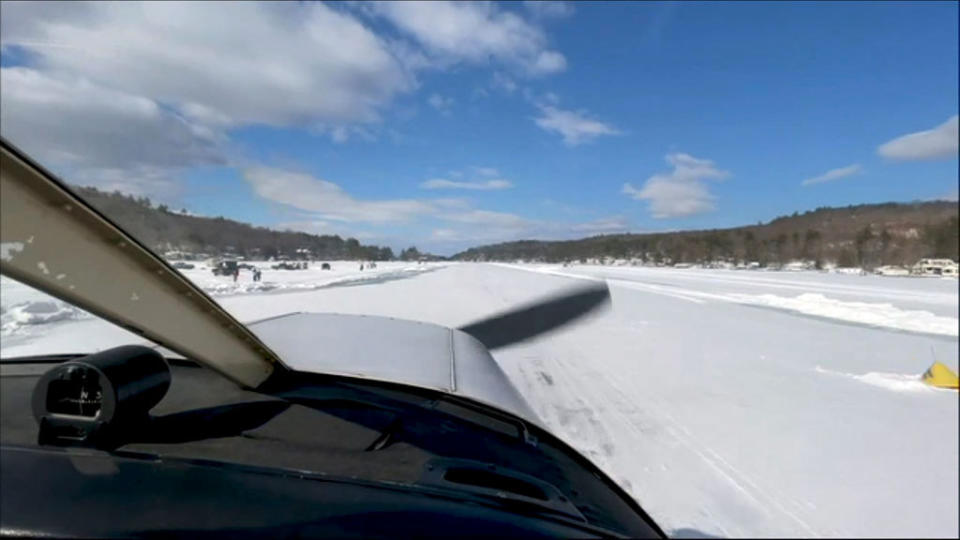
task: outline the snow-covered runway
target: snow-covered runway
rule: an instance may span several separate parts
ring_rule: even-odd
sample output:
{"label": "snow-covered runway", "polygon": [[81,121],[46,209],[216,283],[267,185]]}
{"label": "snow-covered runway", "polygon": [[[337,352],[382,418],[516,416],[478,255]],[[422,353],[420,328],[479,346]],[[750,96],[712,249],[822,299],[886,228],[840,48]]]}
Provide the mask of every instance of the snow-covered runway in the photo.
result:
{"label": "snow-covered runway", "polygon": [[[606,279],[611,286],[612,307],[564,330],[497,351],[496,359],[547,425],[603,468],[651,513],[665,529],[680,535],[755,536],[956,536],[958,532],[958,393],[929,388],[917,380],[934,358],[957,370],[957,281],[820,274],[575,266],[385,263],[373,273],[334,263],[334,271],[264,272],[264,286],[232,285],[232,278],[214,278],[204,269],[185,271],[240,320],[249,321],[292,311],[363,313],[399,317],[456,326],[566,288],[580,279]],[[131,339],[125,332],[88,317],[52,316],[44,325],[17,323],[30,296],[4,280],[3,356],[96,349]]]}

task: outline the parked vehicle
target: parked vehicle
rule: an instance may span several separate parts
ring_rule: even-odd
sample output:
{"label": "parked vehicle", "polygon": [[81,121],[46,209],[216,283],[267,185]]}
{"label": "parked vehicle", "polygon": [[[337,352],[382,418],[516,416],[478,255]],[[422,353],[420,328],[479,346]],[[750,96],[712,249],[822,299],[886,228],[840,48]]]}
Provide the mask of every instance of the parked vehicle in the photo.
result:
{"label": "parked vehicle", "polygon": [[905,268],[898,266],[888,265],[884,265],[886,266],[881,266],[875,269],[874,273],[878,275],[891,276],[909,276],[909,271]]}
{"label": "parked vehicle", "polygon": [[237,261],[233,260],[222,260],[213,265],[212,271],[214,275],[230,276],[235,274],[239,269]]}
{"label": "parked vehicle", "polygon": [[321,270],[331,270],[331,267],[329,263],[322,263],[321,268]]}
{"label": "parked vehicle", "polygon": [[958,275],[958,264],[950,259],[941,259],[925,258],[919,260],[912,268],[912,273],[920,275],[947,276],[952,276],[954,277]]}
{"label": "parked vehicle", "polygon": [[195,265],[193,264],[180,261],[172,263],[172,266],[177,269],[194,269]]}
{"label": "parked vehicle", "polygon": [[300,270],[307,269],[307,263],[303,262],[291,262],[285,261],[274,265],[273,264],[271,268],[278,270]]}

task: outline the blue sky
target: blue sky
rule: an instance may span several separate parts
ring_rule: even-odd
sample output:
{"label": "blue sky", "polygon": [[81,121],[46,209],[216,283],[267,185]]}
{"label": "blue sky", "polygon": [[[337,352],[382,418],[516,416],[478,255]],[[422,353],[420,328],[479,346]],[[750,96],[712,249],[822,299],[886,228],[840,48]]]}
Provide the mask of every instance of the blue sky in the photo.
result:
{"label": "blue sky", "polygon": [[72,182],[146,195],[198,214],[219,215],[268,226],[351,236],[397,249],[413,244],[445,255],[473,245],[524,238],[571,238],[603,233],[736,226],[822,206],[957,197],[958,13],[957,2],[743,3],[430,3],[140,4],[20,4],[2,3],[0,132]]}

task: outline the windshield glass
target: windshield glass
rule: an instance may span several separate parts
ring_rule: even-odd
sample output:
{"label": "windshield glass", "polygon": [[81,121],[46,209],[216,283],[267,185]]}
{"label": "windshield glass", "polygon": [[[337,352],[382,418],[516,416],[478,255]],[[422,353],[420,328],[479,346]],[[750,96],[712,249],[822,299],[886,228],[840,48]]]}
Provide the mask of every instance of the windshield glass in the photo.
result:
{"label": "windshield glass", "polygon": [[[455,328],[589,284],[607,284],[613,302],[582,321],[491,347],[496,363],[543,424],[599,465],[670,532],[731,536],[956,536],[958,528],[958,372],[958,3],[863,3],[284,2],[274,3],[4,2],[0,14],[0,134],[196,286],[259,337],[257,322],[296,312],[387,316]],[[28,355],[90,353],[145,338],[7,276],[0,278],[0,356],[7,360]],[[374,347],[375,332],[340,364],[415,371],[431,364]],[[3,239],[3,261],[16,256],[28,238]],[[280,354],[283,338],[266,344]]]}

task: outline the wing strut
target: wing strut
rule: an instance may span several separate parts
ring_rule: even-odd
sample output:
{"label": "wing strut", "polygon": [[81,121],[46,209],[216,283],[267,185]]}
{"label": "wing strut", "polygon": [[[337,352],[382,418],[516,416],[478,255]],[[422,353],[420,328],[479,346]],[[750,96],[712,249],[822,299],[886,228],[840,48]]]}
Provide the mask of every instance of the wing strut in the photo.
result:
{"label": "wing strut", "polygon": [[57,179],[4,139],[0,139],[0,272],[46,293],[70,303],[196,361],[247,387],[256,387],[278,369],[285,369],[274,354],[254,335],[196,286],[118,226],[93,208]]}

